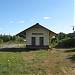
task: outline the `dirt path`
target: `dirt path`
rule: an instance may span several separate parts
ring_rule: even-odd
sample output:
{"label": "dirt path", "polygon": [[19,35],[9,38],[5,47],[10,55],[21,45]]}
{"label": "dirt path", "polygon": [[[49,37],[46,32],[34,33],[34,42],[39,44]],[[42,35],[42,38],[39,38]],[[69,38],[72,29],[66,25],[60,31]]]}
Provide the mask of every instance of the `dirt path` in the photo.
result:
{"label": "dirt path", "polygon": [[68,50],[65,49],[52,49],[54,50],[50,51],[45,61],[44,60],[44,65],[47,65],[48,69],[49,67],[48,74],[49,75],[50,72],[50,75],[75,75],[75,63],[72,63],[71,60],[68,59],[68,58],[70,55],[70,53],[68,53],[64,52]]}

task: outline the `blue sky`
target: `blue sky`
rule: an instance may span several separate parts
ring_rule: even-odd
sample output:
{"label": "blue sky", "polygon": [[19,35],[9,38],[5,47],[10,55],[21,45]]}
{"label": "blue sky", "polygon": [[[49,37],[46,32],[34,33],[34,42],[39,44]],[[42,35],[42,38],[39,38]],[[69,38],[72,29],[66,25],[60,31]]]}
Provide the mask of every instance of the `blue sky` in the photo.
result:
{"label": "blue sky", "polygon": [[33,25],[36,23],[40,23],[42,25],[55,32],[58,33],[60,32],[69,33],[73,32],[72,29],[71,25],[72,26],[74,25],[74,21],[75,15],[74,16],[75,9],[74,11],[75,5],[75,0],[0,0],[0,34],[7,34],[14,35]]}

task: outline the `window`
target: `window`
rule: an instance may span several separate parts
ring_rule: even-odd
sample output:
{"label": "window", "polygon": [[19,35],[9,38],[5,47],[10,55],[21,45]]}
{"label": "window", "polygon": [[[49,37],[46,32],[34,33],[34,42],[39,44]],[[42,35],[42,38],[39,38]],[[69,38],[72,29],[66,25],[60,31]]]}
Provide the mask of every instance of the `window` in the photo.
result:
{"label": "window", "polygon": [[31,41],[33,41],[31,43],[33,46],[36,45],[36,37],[32,37]]}
{"label": "window", "polygon": [[44,37],[40,37],[39,40],[40,45],[44,45]]}
{"label": "window", "polygon": [[32,35],[43,35],[43,33],[32,33]]}

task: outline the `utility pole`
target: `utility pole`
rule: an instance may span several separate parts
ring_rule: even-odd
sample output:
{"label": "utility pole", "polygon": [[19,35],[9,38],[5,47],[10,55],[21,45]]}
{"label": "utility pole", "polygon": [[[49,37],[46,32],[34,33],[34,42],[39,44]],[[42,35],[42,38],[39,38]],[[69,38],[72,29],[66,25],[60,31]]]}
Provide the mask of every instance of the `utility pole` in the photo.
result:
{"label": "utility pole", "polygon": [[75,26],[72,26],[73,34],[74,32],[74,28]]}

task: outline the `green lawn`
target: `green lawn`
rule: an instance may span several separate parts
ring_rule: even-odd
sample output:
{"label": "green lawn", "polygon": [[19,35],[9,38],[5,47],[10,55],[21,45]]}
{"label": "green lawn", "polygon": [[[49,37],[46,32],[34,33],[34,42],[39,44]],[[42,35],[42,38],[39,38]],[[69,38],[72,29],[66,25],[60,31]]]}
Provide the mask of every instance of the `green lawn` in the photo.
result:
{"label": "green lawn", "polygon": [[0,52],[0,75],[74,75],[75,71],[74,72],[75,68],[75,63],[73,62],[72,61],[70,57],[71,55],[75,55],[71,52],[69,52],[69,49],[54,49],[52,50],[42,50],[34,51],[24,52],[26,51],[20,52]]}

